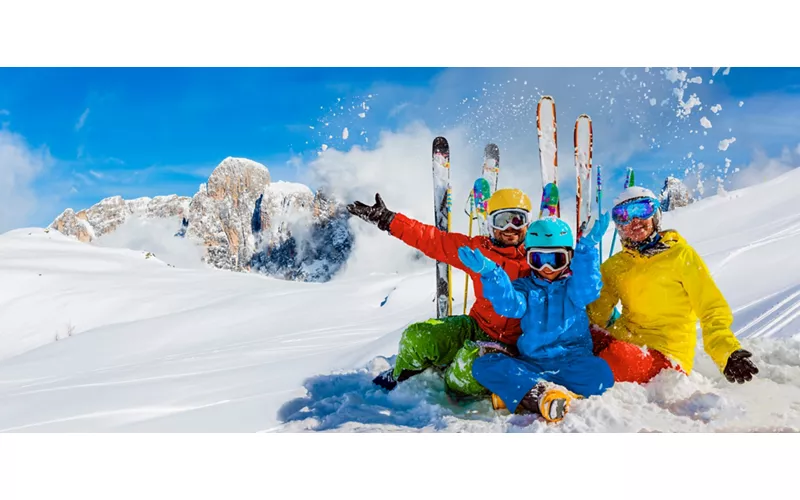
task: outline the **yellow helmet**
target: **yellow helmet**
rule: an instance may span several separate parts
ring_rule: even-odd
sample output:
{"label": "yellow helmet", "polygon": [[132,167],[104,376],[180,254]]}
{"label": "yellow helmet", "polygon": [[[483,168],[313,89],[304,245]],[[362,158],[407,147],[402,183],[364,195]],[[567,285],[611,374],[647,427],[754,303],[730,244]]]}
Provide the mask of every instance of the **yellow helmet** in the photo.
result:
{"label": "yellow helmet", "polygon": [[490,214],[499,210],[516,208],[532,212],[532,204],[530,199],[525,193],[518,189],[505,188],[496,191],[489,199],[487,205],[487,212]]}

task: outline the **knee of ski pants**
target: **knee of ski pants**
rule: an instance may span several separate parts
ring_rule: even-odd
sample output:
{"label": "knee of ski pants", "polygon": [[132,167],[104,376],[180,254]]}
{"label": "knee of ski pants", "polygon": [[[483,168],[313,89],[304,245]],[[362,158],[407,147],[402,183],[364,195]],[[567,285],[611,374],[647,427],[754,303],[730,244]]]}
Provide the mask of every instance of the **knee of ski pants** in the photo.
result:
{"label": "knee of ski pants", "polygon": [[614,375],[608,363],[600,357],[592,356],[584,360],[586,372],[581,385],[580,392],[585,397],[589,397],[602,394],[614,385]]}
{"label": "knee of ski pants", "polygon": [[414,349],[429,340],[431,324],[424,322],[418,322],[410,325],[406,328],[401,337],[400,344],[400,351],[406,351],[410,349]]}

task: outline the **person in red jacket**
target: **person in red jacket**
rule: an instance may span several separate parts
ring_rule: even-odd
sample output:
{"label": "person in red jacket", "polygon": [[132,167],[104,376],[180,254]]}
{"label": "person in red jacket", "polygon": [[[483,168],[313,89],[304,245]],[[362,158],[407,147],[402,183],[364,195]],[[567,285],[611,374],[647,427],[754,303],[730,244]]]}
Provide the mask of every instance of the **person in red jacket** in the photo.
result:
{"label": "person in red jacket", "polygon": [[385,231],[431,258],[466,272],[472,279],[476,300],[468,315],[458,315],[411,324],[402,334],[394,368],[387,370],[374,379],[374,383],[388,390],[394,389],[398,383],[433,366],[445,367],[445,386],[455,396],[482,396],[490,393],[472,377],[472,363],[478,356],[491,352],[503,352],[510,355],[516,355],[515,343],[521,334],[520,320],[499,316],[483,295],[480,274],[466,268],[459,258],[458,249],[463,246],[479,250],[488,258],[503,268],[511,280],[530,275],[532,269],[527,265],[523,242],[532,216],[532,206],[529,197],[519,189],[500,189],[489,198],[487,206],[487,224],[492,230],[492,236],[469,237],[459,233],[447,232],[387,209],[380,195],[376,193],[376,203],[370,206],[358,201],[347,206],[349,212]]}

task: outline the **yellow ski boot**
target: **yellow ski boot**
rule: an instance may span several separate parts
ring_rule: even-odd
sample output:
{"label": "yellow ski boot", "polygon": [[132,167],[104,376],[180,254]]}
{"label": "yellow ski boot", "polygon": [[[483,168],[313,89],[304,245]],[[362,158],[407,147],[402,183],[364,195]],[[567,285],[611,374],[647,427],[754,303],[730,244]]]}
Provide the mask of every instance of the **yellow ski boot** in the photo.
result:
{"label": "yellow ski boot", "polygon": [[534,413],[539,413],[547,422],[560,422],[569,410],[572,399],[581,399],[582,397],[569,391],[562,386],[548,382],[539,382],[522,400],[518,408]]}
{"label": "yellow ski boot", "polygon": [[492,392],[491,398],[493,409],[496,410],[507,409],[506,405],[505,404],[500,397],[493,393]]}

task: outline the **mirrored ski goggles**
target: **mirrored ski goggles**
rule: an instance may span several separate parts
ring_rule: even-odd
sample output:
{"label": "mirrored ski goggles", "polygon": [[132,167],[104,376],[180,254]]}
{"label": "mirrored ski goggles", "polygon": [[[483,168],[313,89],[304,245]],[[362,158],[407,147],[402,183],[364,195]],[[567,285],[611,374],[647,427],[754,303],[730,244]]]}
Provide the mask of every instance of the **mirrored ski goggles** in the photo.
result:
{"label": "mirrored ski goggles", "polygon": [[527,253],[527,261],[530,267],[535,270],[540,270],[547,266],[553,271],[558,271],[566,268],[569,264],[572,256],[568,250],[561,248],[546,249],[540,248],[530,248]]}
{"label": "mirrored ski goggles", "polygon": [[612,209],[612,219],[616,225],[627,225],[635,218],[645,220],[651,218],[661,205],[657,200],[650,198],[639,198],[622,204],[617,206]]}
{"label": "mirrored ski goggles", "polygon": [[501,210],[490,215],[489,223],[492,228],[499,230],[505,230],[509,228],[513,228],[518,230],[528,225],[529,221],[529,216],[528,212],[521,210]]}

